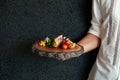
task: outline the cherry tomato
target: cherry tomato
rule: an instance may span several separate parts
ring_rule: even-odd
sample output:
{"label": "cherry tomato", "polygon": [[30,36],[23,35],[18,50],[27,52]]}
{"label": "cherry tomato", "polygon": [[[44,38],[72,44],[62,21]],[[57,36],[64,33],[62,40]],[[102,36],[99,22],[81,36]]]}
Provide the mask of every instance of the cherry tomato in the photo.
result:
{"label": "cherry tomato", "polygon": [[66,44],[62,44],[62,49],[67,49],[68,46]]}
{"label": "cherry tomato", "polygon": [[76,44],[74,43],[72,43],[68,45],[69,50],[70,49],[75,48]]}
{"label": "cherry tomato", "polygon": [[71,41],[67,39],[67,40],[63,43],[67,45],[71,43]]}
{"label": "cherry tomato", "polygon": [[72,45],[72,44],[69,44],[67,45],[70,50]]}

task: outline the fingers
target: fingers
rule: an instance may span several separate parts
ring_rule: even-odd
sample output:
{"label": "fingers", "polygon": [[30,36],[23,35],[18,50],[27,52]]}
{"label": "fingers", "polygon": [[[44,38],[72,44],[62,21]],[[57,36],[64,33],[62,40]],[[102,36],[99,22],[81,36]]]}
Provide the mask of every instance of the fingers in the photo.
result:
{"label": "fingers", "polygon": [[67,60],[71,58],[69,54],[57,54],[56,60],[57,59],[58,60],[62,60],[63,61]]}
{"label": "fingers", "polygon": [[71,58],[67,58],[65,57],[60,59],[63,61],[70,59]]}
{"label": "fingers", "polygon": [[69,59],[63,58],[57,58],[57,60],[59,60],[64,61]]}

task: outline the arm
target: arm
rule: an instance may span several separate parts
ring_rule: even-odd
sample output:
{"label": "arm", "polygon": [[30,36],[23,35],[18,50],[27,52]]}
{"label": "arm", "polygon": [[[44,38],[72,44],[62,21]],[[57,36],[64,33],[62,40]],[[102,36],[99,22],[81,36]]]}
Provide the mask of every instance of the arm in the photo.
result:
{"label": "arm", "polygon": [[[92,50],[96,48],[100,45],[100,40],[101,42],[100,37],[101,31],[100,30],[102,22],[102,16],[101,12],[102,12],[100,8],[100,2],[99,1],[101,0],[93,0],[92,9],[92,17],[91,24],[92,24],[89,30],[87,35],[81,40],[76,44],[78,44],[82,46],[80,49],[81,50],[83,46],[84,50],[84,53],[85,53]],[[68,60],[65,58],[60,58],[63,60]],[[82,54],[83,54],[83,53],[79,53]]]}
{"label": "arm", "polygon": [[[82,53],[79,54],[81,55],[90,51],[96,48],[100,45],[100,38],[95,35],[94,35],[90,33],[88,33],[84,38],[77,43],[77,44],[81,46],[80,49],[81,51],[84,47],[84,52]],[[63,57],[57,60],[64,60],[62,61],[67,60],[71,58],[63,58]],[[83,47],[83,48],[82,49],[82,47]]]}
{"label": "arm", "polygon": [[100,45],[100,38],[99,38],[96,36],[92,34],[88,33],[84,38],[77,43],[78,44],[84,47],[84,53],[88,52],[96,48]]}
{"label": "arm", "polygon": [[93,0],[92,5],[92,17],[91,24],[92,24],[89,30],[87,35],[81,40],[77,43],[84,47],[84,53],[85,53],[92,50],[96,48],[100,45],[100,37],[101,33],[100,29],[101,31],[100,27],[101,29],[102,19],[102,12],[101,14],[102,10],[101,12],[100,0]]}

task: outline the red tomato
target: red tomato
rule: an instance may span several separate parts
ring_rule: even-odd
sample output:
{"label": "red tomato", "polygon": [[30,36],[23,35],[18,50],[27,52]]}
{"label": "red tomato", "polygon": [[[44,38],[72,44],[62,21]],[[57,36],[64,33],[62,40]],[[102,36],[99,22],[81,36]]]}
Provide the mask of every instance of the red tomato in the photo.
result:
{"label": "red tomato", "polygon": [[72,44],[69,44],[67,45],[70,50],[72,45]]}
{"label": "red tomato", "polygon": [[66,40],[64,43],[67,45],[71,43],[71,41],[70,40]]}
{"label": "red tomato", "polygon": [[66,44],[62,44],[62,49],[67,49],[68,46]]}

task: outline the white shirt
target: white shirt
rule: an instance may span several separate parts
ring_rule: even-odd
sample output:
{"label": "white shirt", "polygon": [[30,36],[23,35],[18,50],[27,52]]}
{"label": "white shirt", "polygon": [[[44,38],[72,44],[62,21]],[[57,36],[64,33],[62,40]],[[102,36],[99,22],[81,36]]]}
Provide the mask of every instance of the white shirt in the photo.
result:
{"label": "white shirt", "polygon": [[91,27],[88,32],[89,33],[93,34],[97,36],[101,39],[101,43],[98,55],[96,59],[96,61],[89,75],[89,80],[118,80],[118,75],[120,72],[119,67],[120,69],[120,0],[93,0],[92,13]]}

